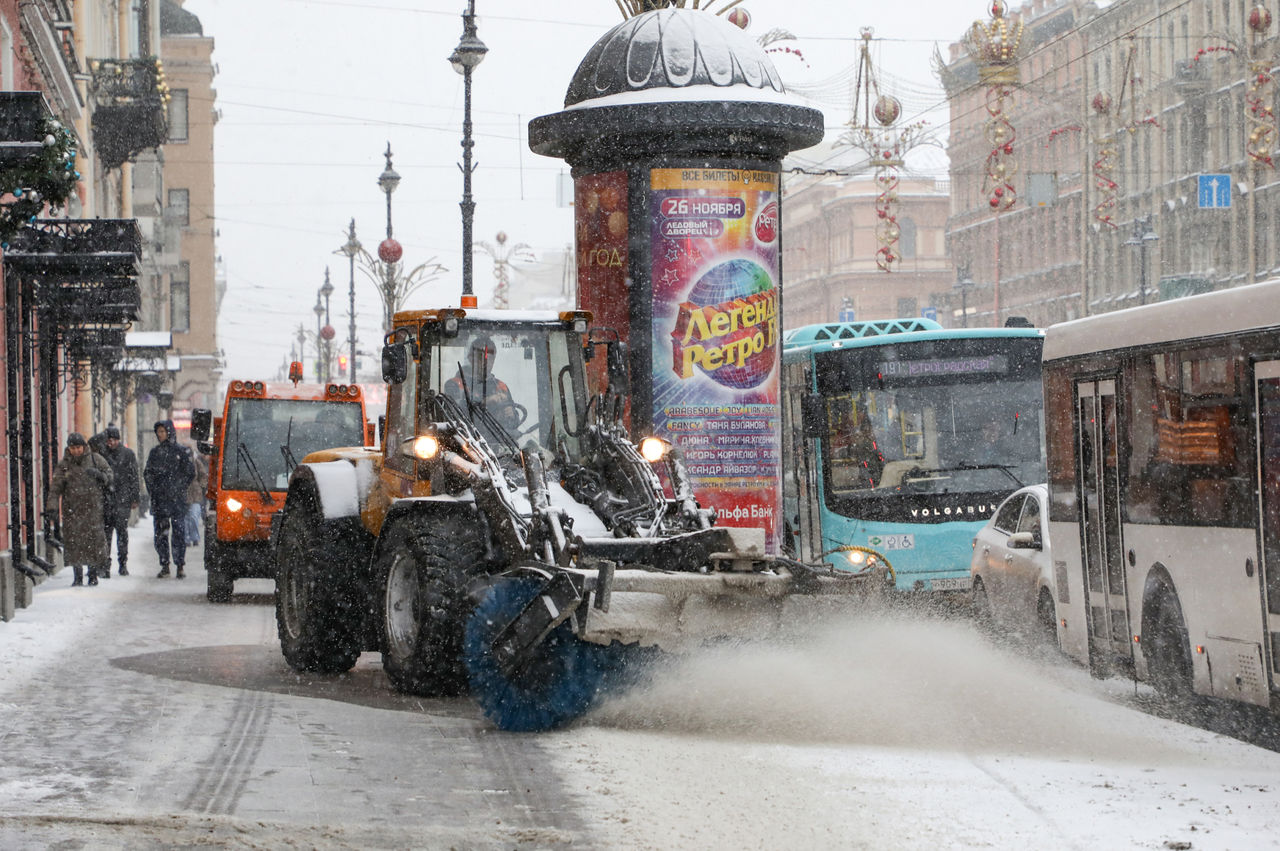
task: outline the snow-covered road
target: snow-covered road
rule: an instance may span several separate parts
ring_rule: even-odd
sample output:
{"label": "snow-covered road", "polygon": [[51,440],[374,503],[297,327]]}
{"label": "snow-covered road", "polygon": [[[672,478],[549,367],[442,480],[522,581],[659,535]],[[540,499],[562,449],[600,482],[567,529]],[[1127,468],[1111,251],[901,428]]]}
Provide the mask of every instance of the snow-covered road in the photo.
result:
{"label": "snow-covered road", "polygon": [[[140,565],[135,576],[73,590],[65,573],[38,589],[35,604],[0,631],[0,848],[158,848],[191,845],[261,848],[866,848],[871,849],[1022,848],[1280,849],[1280,753],[1154,716],[1137,708],[1132,684],[1099,681],[1052,653],[1021,654],[982,635],[965,620],[877,613],[770,646],[724,646],[664,666],[647,686],[614,699],[570,730],[525,736],[495,733],[467,700],[421,700],[392,693],[374,653],[341,678],[305,678],[289,672],[278,652],[268,582],[240,583],[234,605],[207,605],[200,570],[182,585]],[[135,552],[150,554],[145,531],[135,530]]]}

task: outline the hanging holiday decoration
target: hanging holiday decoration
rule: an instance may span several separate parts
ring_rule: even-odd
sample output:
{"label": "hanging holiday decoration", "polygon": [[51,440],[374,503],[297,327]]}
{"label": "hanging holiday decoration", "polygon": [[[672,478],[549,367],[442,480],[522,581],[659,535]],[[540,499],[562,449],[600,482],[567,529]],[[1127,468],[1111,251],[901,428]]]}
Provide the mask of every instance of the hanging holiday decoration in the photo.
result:
{"label": "hanging holiday decoration", "polygon": [[46,119],[40,127],[43,135],[38,149],[33,146],[31,154],[11,161],[0,167],[0,226],[0,243],[6,245],[19,230],[34,220],[48,204],[55,211],[75,193],[80,174],[76,166],[76,140],[72,133],[54,119]]}
{"label": "hanging holiday decoration", "polygon": [[1104,92],[1097,92],[1091,102],[1096,124],[1102,130],[1094,135],[1095,152],[1092,163],[1092,177],[1098,193],[1098,199],[1093,208],[1093,217],[1097,223],[1114,229],[1118,227],[1115,221],[1115,213],[1118,202],[1118,185],[1114,178],[1117,154],[1116,137],[1111,128],[1111,114],[1113,103],[1111,96]]}
{"label": "hanging holiday decoration", "polygon": [[990,6],[991,21],[986,24],[976,20],[964,37],[965,48],[978,68],[980,82],[986,86],[985,105],[988,115],[984,128],[984,136],[991,148],[986,159],[983,192],[991,208],[997,212],[1009,210],[1016,204],[1017,195],[1013,179],[1017,171],[1015,155],[1016,131],[1011,119],[1011,96],[1020,83],[1018,60],[1022,44],[1023,23],[1006,19],[1007,8],[1004,0],[993,0]]}
{"label": "hanging holiday decoration", "polygon": [[686,8],[696,10],[711,11],[718,15],[725,15],[730,22],[744,30],[750,24],[750,16],[745,9],[736,8],[745,0],[731,0],[717,7],[718,0],[615,0],[615,4],[626,20],[646,12],[668,8]]}
{"label": "hanging holiday decoration", "polygon": [[530,246],[525,243],[518,243],[507,247],[508,235],[500,230],[496,235],[494,245],[481,240],[476,244],[478,249],[489,255],[493,259],[494,265],[493,274],[496,281],[493,297],[493,307],[497,309],[509,309],[511,265],[515,262],[531,263],[536,259]]}
{"label": "hanging holiday decoration", "polygon": [[1275,167],[1276,144],[1278,133],[1276,117],[1273,107],[1276,97],[1276,81],[1271,69],[1274,63],[1269,59],[1259,58],[1259,44],[1265,37],[1272,21],[1271,13],[1264,5],[1255,4],[1248,17],[1248,26],[1252,34],[1252,43],[1250,67],[1250,82],[1245,101],[1246,118],[1249,124],[1245,151],[1256,166]]}
{"label": "hanging holiday decoration", "polygon": [[877,249],[875,257],[878,268],[886,272],[893,272],[901,256],[898,246],[901,231],[898,219],[900,210],[898,190],[901,170],[907,152],[923,142],[925,124],[921,122],[900,128],[895,126],[902,113],[901,103],[893,96],[882,93],[870,51],[873,29],[864,27],[861,31],[862,43],[850,129],[837,142],[858,147],[866,153],[873,168],[877,194],[875,205]]}

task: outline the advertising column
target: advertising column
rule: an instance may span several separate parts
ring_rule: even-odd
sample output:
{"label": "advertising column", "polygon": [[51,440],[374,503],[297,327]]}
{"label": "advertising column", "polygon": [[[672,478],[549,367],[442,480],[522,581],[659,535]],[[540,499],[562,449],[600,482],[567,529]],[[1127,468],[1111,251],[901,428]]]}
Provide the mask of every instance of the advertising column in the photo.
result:
{"label": "advertising column", "polygon": [[778,173],[743,168],[656,168],[650,171],[653,432],[683,449],[699,502],[717,510],[721,525],[764,527],[771,552],[777,552],[777,518],[780,511],[780,425],[779,388],[780,334],[777,284],[779,273]]}

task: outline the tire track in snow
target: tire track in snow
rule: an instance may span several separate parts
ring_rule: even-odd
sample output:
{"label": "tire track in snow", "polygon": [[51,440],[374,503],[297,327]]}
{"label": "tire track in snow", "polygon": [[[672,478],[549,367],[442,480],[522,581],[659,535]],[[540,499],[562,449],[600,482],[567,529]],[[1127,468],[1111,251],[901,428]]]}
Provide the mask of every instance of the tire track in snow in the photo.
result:
{"label": "tire track in snow", "polygon": [[263,744],[265,732],[273,715],[274,696],[263,692],[247,691],[239,696],[224,730],[218,738],[219,745],[211,761],[202,767],[198,782],[182,804],[186,810],[211,814],[232,815],[246,787]]}

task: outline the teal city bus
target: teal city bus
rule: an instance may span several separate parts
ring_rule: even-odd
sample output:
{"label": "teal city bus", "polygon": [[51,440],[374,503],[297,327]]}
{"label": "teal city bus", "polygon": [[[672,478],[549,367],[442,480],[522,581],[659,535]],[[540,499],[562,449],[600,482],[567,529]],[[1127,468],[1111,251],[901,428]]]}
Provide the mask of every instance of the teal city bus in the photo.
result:
{"label": "teal city bus", "polygon": [[784,334],[784,479],[785,543],[802,560],[824,557],[841,569],[860,570],[872,559],[889,562],[899,591],[968,593],[973,536],[1004,498],[1020,486],[1045,481],[1043,406],[1040,364],[1044,332],[1027,327],[945,329],[930,319],[910,319],[811,325]]}

